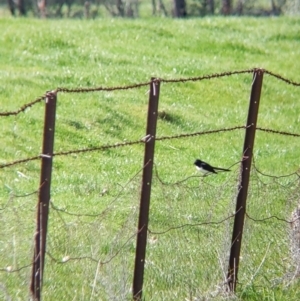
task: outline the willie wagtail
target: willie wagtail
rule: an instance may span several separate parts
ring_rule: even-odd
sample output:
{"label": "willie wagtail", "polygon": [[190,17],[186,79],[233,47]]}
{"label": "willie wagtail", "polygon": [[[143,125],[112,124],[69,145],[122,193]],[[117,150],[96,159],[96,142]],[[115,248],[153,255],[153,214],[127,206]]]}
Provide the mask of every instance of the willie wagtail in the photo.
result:
{"label": "willie wagtail", "polygon": [[231,170],[222,168],[214,167],[205,162],[202,161],[198,159],[194,162],[194,164],[198,170],[204,173],[204,174],[213,173],[217,174],[216,170],[223,171],[229,171]]}

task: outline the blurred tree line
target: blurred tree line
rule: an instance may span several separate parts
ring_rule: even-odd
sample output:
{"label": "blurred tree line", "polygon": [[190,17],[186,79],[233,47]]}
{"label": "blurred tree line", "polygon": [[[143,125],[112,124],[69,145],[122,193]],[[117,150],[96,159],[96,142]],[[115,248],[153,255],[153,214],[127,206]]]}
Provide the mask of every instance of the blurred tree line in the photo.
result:
{"label": "blurred tree line", "polygon": [[140,5],[149,1],[148,6],[152,8],[152,15],[156,15],[171,16],[177,18],[184,18],[190,16],[223,15],[227,16],[232,15],[240,16],[245,15],[262,16],[279,15],[290,12],[295,13],[299,13],[300,9],[300,0],[141,0],[47,0],[0,0],[2,6],[6,4],[12,15],[17,16],[17,15],[26,16],[28,12],[36,17],[47,18],[60,18],[64,17],[79,18],[95,18],[103,16],[103,11],[107,14],[114,17],[139,17],[139,11]]}

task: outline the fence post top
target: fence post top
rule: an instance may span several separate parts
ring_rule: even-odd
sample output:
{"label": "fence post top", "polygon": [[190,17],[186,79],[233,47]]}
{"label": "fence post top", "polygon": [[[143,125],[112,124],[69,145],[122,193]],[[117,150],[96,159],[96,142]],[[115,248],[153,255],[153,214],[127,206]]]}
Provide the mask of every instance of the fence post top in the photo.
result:
{"label": "fence post top", "polygon": [[47,91],[46,93],[46,97],[56,97],[57,95],[57,90],[53,90],[51,91]]}
{"label": "fence post top", "polygon": [[259,73],[264,73],[265,71],[265,69],[261,68],[254,68],[253,71],[258,73],[261,74]]}

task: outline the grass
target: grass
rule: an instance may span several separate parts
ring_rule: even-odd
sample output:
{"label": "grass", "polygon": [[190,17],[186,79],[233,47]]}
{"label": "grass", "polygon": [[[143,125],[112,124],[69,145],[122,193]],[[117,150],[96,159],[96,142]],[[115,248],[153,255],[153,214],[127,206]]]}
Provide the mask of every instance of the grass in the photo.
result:
{"label": "grass", "polygon": [[[0,26],[3,30],[0,42],[0,76],[1,111],[11,111],[57,87],[66,88],[123,85],[148,81],[152,76],[169,79],[203,75],[226,71],[262,67],[299,82],[300,29],[299,18],[212,18],[181,20],[151,18],[136,20],[104,19],[95,21],[14,19],[7,17],[0,19]],[[293,272],[295,264],[289,251],[289,226],[282,221],[273,219],[261,223],[246,219],[237,296],[226,296],[223,284],[226,275],[233,219],[229,218],[222,223],[178,228],[162,234],[167,229],[185,224],[208,223],[225,219],[233,213],[240,168],[236,164],[230,173],[206,178],[194,177],[193,160],[198,157],[215,165],[228,167],[240,160],[243,142],[243,131],[230,132],[156,142],[155,165],[158,175],[154,175],[151,205],[149,244],[147,250],[144,295],[147,300],[239,299],[252,300],[299,300],[298,281],[287,276]],[[143,146],[138,145],[97,152],[55,157],[54,162],[51,197],[54,207],[50,209],[49,232],[43,294],[43,300],[130,300],[140,188]],[[55,139],[55,151],[78,149],[139,139],[144,136],[148,97],[148,86],[136,90],[79,94],[59,94]],[[31,263],[32,257],[37,195],[32,193],[39,188],[39,161],[33,161],[0,170],[1,224],[0,280],[2,299],[27,300],[31,269],[26,268],[14,273],[7,273],[5,269],[17,269]],[[162,84],[159,109],[168,115],[158,121],[158,136],[195,132],[245,124],[252,74],[182,84]],[[38,155],[41,151],[44,107],[41,102],[15,117],[1,117],[1,164],[15,160]],[[294,176],[278,179],[264,177],[253,170],[249,195],[248,211],[250,216],[259,219],[274,215],[288,220],[299,199],[298,178]],[[299,133],[299,89],[265,74],[258,126]],[[263,173],[275,175],[291,174],[299,169],[298,138],[257,132],[254,152],[255,164]]]}

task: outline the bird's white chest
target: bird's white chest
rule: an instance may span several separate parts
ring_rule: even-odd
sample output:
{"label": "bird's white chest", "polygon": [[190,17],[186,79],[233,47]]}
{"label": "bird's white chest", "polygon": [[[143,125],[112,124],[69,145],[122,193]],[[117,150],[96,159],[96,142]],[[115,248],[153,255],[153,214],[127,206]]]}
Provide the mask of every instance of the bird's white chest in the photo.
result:
{"label": "bird's white chest", "polygon": [[209,171],[205,169],[201,168],[203,167],[196,166],[196,169],[204,174],[210,173],[209,172]]}

